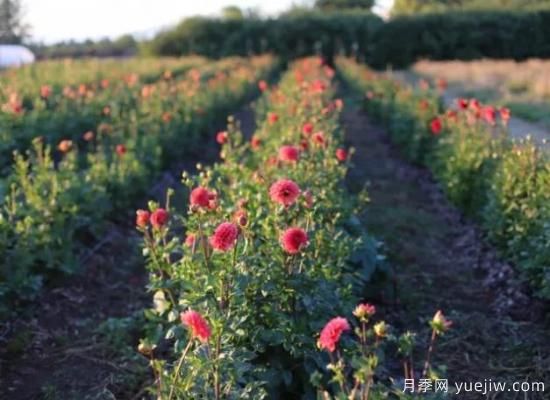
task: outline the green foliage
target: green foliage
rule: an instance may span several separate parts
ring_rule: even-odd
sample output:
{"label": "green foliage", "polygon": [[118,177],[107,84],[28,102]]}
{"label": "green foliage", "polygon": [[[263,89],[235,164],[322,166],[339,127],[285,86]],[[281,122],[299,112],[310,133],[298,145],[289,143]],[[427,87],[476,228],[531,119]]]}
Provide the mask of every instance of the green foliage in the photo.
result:
{"label": "green foliage", "polygon": [[350,9],[357,9],[370,10],[375,4],[375,0],[316,0],[315,7],[324,11],[330,11]]}
{"label": "green foliage", "polygon": [[394,4],[391,10],[392,16],[405,15],[412,15],[420,13],[443,12],[466,10],[478,10],[482,9],[489,10],[518,10],[549,8],[550,1],[546,0],[395,0]]}
{"label": "green foliage", "polygon": [[[437,92],[417,90],[393,83],[348,60],[340,59],[338,64],[345,79],[362,92],[372,93],[364,103],[370,114],[387,125],[391,135],[411,159],[427,164],[441,183],[450,199],[464,212],[479,220],[486,229],[490,239],[504,255],[518,265],[520,271],[541,297],[550,298],[550,160],[548,150],[529,141],[513,142],[506,136],[506,120],[497,121],[495,108],[472,101],[461,108],[442,112],[442,106],[427,108],[427,114],[411,111],[417,109],[419,99],[423,99],[429,104],[438,104]],[[434,136],[429,127],[430,121],[437,116],[442,124],[442,131]],[[418,151],[418,141],[429,143]]]}
{"label": "green foliage", "polygon": [[20,0],[0,0],[0,44],[20,44],[27,35],[28,28],[23,21],[22,9]]}
{"label": "green foliage", "polygon": [[105,38],[97,41],[94,41],[89,39],[81,42],[73,40],[59,42],[54,44],[31,43],[29,47],[35,54],[40,59],[73,58],[96,57],[127,57],[132,56],[138,53],[138,42],[132,35],[128,34],[114,39]]}
{"label": "green foliage", "polygon": [[389,65],[398,68],[406,67],[419,59],[444,60],[460,59],[469,60],[481,58],[510,59],[521,60],[532,57],[546,58],[550,56],[550,47],[548,38],[550,37],[550,11],[525,12],[487,11],[431,14],[399,17],[391,20],[376,31],[372,53],[367,56],[369,63],[378,68],[383,68]]}
{"label": "green foliage", "polygon": [[186,19],[173,29],[158,34],[147,47],[152,54],[161,55],[174,55],[197,54],[213,57],[223,57],[229,55],[244,55],[271,52],[285,58],[293,58],[311,54],[321,54],[329,58],[343,50],[348,54],[366,54],[373,32],[382,23],[381,19],[371,13],[355,12],[323,13],[298,13],[285,18],[263,20],[255,19],[233,20],[222,20],[197,17]]}
{"label": "green foliage", "polygon": [[222,15],[223,19],[228,20],[241,20],[245,17],[241,9],[237,6],[226,6],[228,7],[224,7],[222,11]]}

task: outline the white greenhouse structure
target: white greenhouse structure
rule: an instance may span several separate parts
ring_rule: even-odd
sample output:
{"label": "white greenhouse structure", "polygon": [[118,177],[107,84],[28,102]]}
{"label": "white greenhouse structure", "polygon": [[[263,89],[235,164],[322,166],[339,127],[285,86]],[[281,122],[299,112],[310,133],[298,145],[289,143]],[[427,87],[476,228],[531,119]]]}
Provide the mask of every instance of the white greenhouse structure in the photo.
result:
{"label": "white greenhouse structure", "polygon": [[0,68],[16,67],[27,64],[33,63],[35,60],[35,56],[30,50],[23,46],[17,45],[0,45]]}

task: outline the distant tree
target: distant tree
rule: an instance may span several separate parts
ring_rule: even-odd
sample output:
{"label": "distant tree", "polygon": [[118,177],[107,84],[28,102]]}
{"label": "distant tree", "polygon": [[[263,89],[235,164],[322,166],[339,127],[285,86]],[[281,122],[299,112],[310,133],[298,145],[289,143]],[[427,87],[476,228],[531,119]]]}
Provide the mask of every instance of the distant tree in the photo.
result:
{"label": "distant tree", "polygon": [[222,15],[223,19],[230,20],[240,20],[244,19],[244,15],[241,9],[237,6],[227,6],[222,9]]}
{"label": "distant tree", "polygon": [[375,0],[315,0],[315,8],[328,11],[334,10],[353,9],[371,9],[375,4]]}
{"label": "distant tree", "polygon": [[501,9],[513,9],[520,10],[542,8],[550,8],[550,0],[395,0],[391,13],[393,16],[397,15],[423,13],[430,12],[441,12],[459,10]]}
{"label": "distant tree", "polygon": [[28,26],[23,23],[23,12],[20,0],[0,0],[0,43],[7,44],[17,44],[21,43],[28,33]]}

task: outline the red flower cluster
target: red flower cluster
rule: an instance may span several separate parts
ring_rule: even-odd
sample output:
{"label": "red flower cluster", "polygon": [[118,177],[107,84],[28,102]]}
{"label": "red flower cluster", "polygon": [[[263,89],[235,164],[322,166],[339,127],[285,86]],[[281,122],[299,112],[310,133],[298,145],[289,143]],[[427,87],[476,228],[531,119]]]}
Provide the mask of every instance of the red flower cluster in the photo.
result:
{"label": "red flower cluster", "polygon": [[306,246],[309,240],[307,234],[302,228],[293,227],[288,229],[282,234],[281,239],[281,244],[285,252],[289,254],[296,254],[300,252],[302,248]]}
{"label": "red flower cluster", "polygon": [[318,343],[319,348],[324,349],[330,352],[334,352],[343,332],[351,330],[350,326],[348,322],[345,318],[341,317],[336,317],[329,321],[322,330],[320,336]]}
{"label": "red flower cluster", "polygon": [[234,247],[235,244],[238,237],[239,231],[237,227],[232,223],[228,222],[224,222],[219,225],[214,232],[210,239],[210,243],[214,249],[224,252],[229,250]]}
{"label": "red flower cluster", "polygon": [[180,316],[182,324],[186,326],[190,329],[192,338],[197,339],[203,343],[207,342],[211,336],[211,331],[209,326],[205,319],[197,312],[190,310],[181,313]]}
{"label": "red flower cluster", "polygon": [[296,200],[300,193],[300,189],[298,185],[293,181],[288,179],[281,179],[272,184],[270,188],[269,192],[271,199],[275,202],[283,205],[287,207],[293,204]]}

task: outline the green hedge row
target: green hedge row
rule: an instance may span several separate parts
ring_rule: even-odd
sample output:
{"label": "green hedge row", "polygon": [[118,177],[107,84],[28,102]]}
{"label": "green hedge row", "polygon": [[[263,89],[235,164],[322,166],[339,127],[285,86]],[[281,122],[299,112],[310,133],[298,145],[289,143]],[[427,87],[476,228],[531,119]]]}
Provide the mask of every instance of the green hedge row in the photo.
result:
{"label": "green hedge row", "polygon": [[276,19],[223,20],[202,18],[192,18],[184,21],[174,29],[161,33],[145,46],[148,52],[158,55],[175,55],[198,54],[210,57],[218,57],[273,52],[285,58],[294,58],[310,54],[321,54],[330,59],[336,54],[356,55],[378,69],[389,65],[396,67],[405,67],[421,58],[438,60],[455,59],[500,58],[524,59],[532,57],[550,58],[550,11],[519,12],[515,11],[477,11],[434,14],[400,17],[385,23],[376,16],[365,12],[320,14],[314,13]]}
{"label": "green hedge row", "polygon": [[344,51],[348,54],[365,54],[373,50],[366,48],[371,43],[374,32],[382,26],[383,22],[379,17],[369,13],[359,12],[360,13],[310,14],[293,17],[263,20],[257,19],[231,20],[222,20],[197,17],[185,20],[173,29],[159,34],[147,45],[146,51],[156,55],[173,55],[200,54],[214,58],[235,55],[256,54],[270,52],[290,59],[312,54],[321,54],[329,58],[336,52]]}
{"label": "green hedge row", "polygon": [[469,60],[483,58],[509,59],[544,58],[550,57],[550,11],[526,12],[509,12],[464,12],[433,14],[419,16],[401,17],[383,25],[377,31],[374,38],[373,52],[368,55],[368,61],[372,66],[380,68],[390,64],[395,67],[405,67],[419,59],[446,60],[454,59]]}

